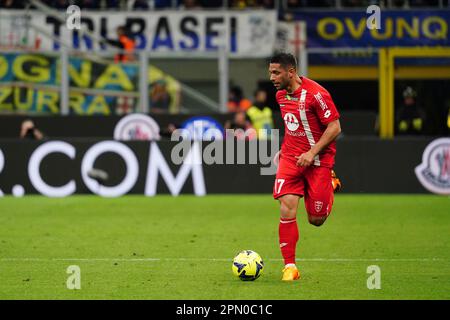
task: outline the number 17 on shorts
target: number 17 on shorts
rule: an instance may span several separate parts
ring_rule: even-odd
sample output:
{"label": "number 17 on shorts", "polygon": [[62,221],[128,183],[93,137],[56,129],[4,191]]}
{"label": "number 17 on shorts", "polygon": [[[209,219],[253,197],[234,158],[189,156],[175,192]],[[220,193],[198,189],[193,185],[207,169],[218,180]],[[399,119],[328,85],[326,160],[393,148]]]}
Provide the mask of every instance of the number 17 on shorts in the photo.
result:
{"label": "number 17 on shorts", "polygon": [[285,181],[285,179],[276,179],[275,182],[274,188],[275,194],[279,194],[280,193],[282,188]]}

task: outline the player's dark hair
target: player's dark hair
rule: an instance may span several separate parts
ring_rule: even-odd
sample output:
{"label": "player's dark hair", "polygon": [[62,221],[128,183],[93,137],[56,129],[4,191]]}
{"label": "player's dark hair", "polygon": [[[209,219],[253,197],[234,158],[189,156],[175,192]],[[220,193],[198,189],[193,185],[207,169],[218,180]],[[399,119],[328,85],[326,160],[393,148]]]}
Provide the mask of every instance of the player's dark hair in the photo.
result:
{"label": "player's dark hair", "polygon": [[295,57],[292,54],[288,53],[277,53],[270,59],[270,63],[275,63],[280,64],[284,69],[295,68],[296,70],[297,65],[297,61]]}

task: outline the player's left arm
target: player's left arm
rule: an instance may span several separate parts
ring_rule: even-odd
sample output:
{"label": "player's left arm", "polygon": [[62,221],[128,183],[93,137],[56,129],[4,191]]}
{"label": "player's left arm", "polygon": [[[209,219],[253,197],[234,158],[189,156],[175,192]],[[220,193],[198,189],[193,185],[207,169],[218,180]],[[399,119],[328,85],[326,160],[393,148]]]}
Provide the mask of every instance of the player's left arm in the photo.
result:
{"label": "player's left arm", "polygon": [[315,109],[321,123],[326,126],[326,128],[318,142],[307,152],[297,157],[297,166],[309,166],[313,164],[315,156],[321,152],[341,134],[341,128],[339,118],[339,114],[329,93],[325,90],[320,90],[315,96]]}

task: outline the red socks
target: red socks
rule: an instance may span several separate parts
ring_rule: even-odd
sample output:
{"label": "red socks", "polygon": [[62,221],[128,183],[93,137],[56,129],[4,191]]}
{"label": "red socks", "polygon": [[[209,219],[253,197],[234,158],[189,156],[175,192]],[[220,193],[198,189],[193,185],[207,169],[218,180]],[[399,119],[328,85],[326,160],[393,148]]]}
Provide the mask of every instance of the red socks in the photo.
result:
{"label": "red socks", "polygon": [[295,259],[296,245],[299,238],[299,234],[298,229],[296,218],[292,219],[285,219],[281,218],[279,226],[279,242],[282,255],[283,256],[285,265],[288,264],[295,264]]}

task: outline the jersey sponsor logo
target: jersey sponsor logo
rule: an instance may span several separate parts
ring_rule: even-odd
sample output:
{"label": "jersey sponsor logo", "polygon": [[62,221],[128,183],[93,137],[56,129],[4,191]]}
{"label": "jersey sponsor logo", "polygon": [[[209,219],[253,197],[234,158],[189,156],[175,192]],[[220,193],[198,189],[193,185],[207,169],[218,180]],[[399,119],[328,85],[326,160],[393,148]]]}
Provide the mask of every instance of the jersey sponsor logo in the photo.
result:
{"label": "jersey sponsor logo", "polygon": [[329,118],[331,114],[331,112],[332,111],[328,110],[324,113],[324,117],[327,118]]}
{"label": "jersey sponsor logo", "polygon": [[323,98],[320,92],[318,92],[318,93],[314,95],[314,96],[319,103],[322,109],[323,110],[328,109],[328,107]]}
{"label": "jersey sponsor logo", "polygon": [[430,143],[425,149],[422,158],[422,163],[415,168],[415,174],[423,186],[429,191],[437,194],[450,195],[450,138],[439,138]]}
{"label": "jersey sponsor logo", "polygon": [[286,113],[284,117],[284,120],[287,127],[290,131],[295,131],[297,130],[299,126],[299,122],[295,115],[291,113]]}
{"label": "jersey sponsor logo", "polygon": [[315,200],[314,205],[316,212],[320,212],[323,206],[323,202],[321,201],[316,201]]}
{"label": "jersey sponsor logo", "polygon": [[287,131],[287,135],[288,134],[295,137],[305,137],[306,135],[307,134],[303,131],[295,132]]}

